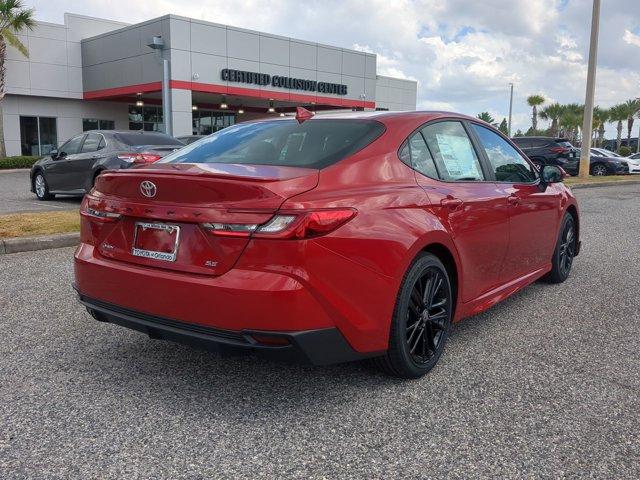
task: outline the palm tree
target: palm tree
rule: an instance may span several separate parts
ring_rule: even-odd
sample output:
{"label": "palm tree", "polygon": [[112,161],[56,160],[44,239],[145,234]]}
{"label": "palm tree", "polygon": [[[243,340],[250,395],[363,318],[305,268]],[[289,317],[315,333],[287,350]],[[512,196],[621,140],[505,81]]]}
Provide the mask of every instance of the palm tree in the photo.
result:
{"label": "palm tree", "polygon": [[564,110],[559,120],[559,124],[563,131],[563,135],[569,138],[573,142],[577,141],[580,126],[582,125],[584,110],[584,106],[576,103],[564,105]]}
{"label": "palm tree", "polygon": [[499,124],[498,129],[505,135],[509,135],[508,128],[508,124],[506,118],[503,118],[502,122]]}
{"label": "palm tree", "polygon": [[631,147],[630,146],[630,142],[634,120],[635,115],[640,111],[640,99],[631,99],[622,104],[625,108],[627,115],[627,142],[628,140],[627,146]]}
{"label": "palm tree", "polygon": [[596,140],[595,145],[601,147],[604,141],[605,127],[606,122],[609,120],[609,110],[603,109],[597,106],[593,109],[593,129]]}
{"label": "palm tree", "polygon": [[565,108],[564,106],[558,103],[554,103],[545,107],[540,113],[540,117],[545,120],[551,120],[550,133],[554,136],[558,136],[559,125],[558,123],[560,118],[564,112]]}
{"label": "palm tree", "polygon": [[532,107],[532,129],[534,132],[537,131],[537,107],[545,102],[544,96],[540,95],[530,95],[527,99],[528,105]]}
{"label": "palm tree", "polygon": [[477,115],[477,118],[483,121],[492,125],[495,125],[495,120],[491,115],[490,113],[485,111]]}
{"label": "palm tree", "polygon": [[26,57],[29,55],[27,48],[19,39],[17,35],[20,31],[27,29],[31,30],[35,27],[34,10],[30,8],[25,8],[21,0],[0,0],[0,158],[6,155],[4,140],[2,108],[2,100],[5,95],[5,87],[6,69],[5,64],[7,43],[16,49]]}
{"label": "palm tree", "polygon": [[621,140],[623,125],[623,121],[628,120],[628,114],[627,109],[625,104],[617,104],[609,109],[609,121],[613,122],[617,122],[617,132],[616,147],[616,151],[620,149],[621,144]]}

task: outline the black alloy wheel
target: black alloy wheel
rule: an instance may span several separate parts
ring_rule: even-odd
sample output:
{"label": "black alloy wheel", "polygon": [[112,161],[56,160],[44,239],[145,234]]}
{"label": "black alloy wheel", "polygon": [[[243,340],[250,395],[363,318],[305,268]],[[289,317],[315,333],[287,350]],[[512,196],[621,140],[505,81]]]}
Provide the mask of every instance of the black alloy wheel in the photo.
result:
{"label": "black alloy wheel", "polygon": [[426,364],[437,352],[442,342],[449,318],[449,312],[450,300],[443,273],[436,267],[429,267],[417,281],[412,290],[409,306],[407,310],[406,331],[407,346],[412,359],[418,364]]}
{"label": "black alloy wheel", "polygon": [[448,273],[442,262],[435,255],[428,253],[421,253],[414,261],[405,275],[398,296],[391,324],[388,350],[385,355],[375,360],[382,369],[391,375],[402,378],[418,378],[424,375],[434,367],[442,353],[450,331],[454,304],[454,297]]}
{"label": "black alloy wheel", "polygon": [[572,216],[569,221],[566,222],[560,239],[561,242],[559,252],[559,268],[563,276],[567,277],[572,267],[573,259],[575,257],[576,243],[574,224]]}
{"label": "black alloy wheel", "polygon": [[569,276],[573,263],[574,258],[577,253],[577,231],[575,219],[570,213],[566,213],[562,222],[558,238],[552,259],[552,269],[543,279],[550,283],[563,283]]}

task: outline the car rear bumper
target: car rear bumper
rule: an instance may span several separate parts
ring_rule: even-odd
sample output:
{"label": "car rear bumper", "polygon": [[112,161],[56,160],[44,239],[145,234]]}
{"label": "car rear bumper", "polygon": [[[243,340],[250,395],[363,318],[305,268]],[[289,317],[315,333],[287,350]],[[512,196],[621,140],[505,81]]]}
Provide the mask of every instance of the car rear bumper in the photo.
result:
{"label": "car rear bumper", "polygon": [[[78,293],[79,300],[96,320],[122,326],[145,333],[151,338],[167,340],[215,351],[228,352],[251,351],[261,356],[279,360],[324,365],[353,361],[375,356],[377,353],[361,353],[354,351],[337,328],[329,328],[289,332],[276,332],[245,330],[241,331],[222,330],[145,314],[93,299]],[[260,338],[280,339],[281,344],[273,345],[259,343],[253,336]]]}
{"label": "car rear bumper", "polygon": [[[85,306],[103,315],[102,320],[143,331],[153,336],[181,341],[206,343],[269,352],[274,356],[306,359],[315,364],[340,362],[379,355],[386,349],[388,339],[341,304],[336,305],[326,292],[312,284],[310,272],[279,268],[269,271],[262,267],[255,269],[239,265],[223,275],[211,276],[178,272],[109,259],[100,255],[94,246],[82,242],[75,253],[75,287]],[[290,348],[276,348],[260,345],[248,336],[252,332],[267,332],[274,336],[280,335],[290,339]],[[194,331],[204,332],[205,338],[194,340]],[[326,284],[331,288],[342,287],[337,281]],[[305,347],[308,342],[326,346]],[[320,350],[325,351],[326,360],[321,359]]]}

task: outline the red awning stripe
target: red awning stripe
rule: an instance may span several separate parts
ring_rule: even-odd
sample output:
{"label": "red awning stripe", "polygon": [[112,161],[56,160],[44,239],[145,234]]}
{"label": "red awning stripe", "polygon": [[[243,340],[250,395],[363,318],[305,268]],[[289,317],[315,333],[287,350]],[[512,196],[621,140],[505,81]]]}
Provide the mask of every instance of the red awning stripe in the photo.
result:
{"label": "red awning stripe", "polygon": [[[286,92],[256,89],[177,80],[171,80],[170,84],[171,88],[200,92],[265,99],[300,103],[326,105],[351,108],[356,107],[375,108],[375,102],[371,101],[357,100],[334,97],[328,97],[320,95],[308,95]],[[139,93],[160,92],[162,87],[161,81],[151,83],[127,86],[84,92],[84,99],[89,100],[105,99],[124,96]]]}

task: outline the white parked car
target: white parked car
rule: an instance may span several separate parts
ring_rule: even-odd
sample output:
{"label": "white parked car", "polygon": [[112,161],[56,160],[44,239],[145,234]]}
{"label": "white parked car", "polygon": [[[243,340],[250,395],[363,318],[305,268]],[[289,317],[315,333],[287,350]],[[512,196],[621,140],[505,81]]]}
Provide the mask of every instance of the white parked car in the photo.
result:
{"label": "white parked car", "polygon": [[635,159],[627,158],[626,160],[629,166],[629,173],[636,174],[640,174],[640,159]]}
{"label": "white parked car", "polygon": [[590,151],[592,156],[600,157],[617,158],[624,158],[624,160],[628,165],[630,174],[640,174],[640,154],[631,155],[630,157],[623,157],[616,153],[606,149],[598,148],[591,148]]}

